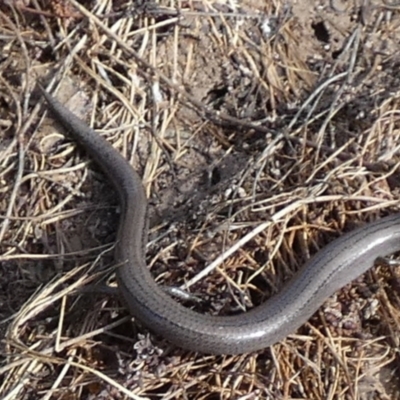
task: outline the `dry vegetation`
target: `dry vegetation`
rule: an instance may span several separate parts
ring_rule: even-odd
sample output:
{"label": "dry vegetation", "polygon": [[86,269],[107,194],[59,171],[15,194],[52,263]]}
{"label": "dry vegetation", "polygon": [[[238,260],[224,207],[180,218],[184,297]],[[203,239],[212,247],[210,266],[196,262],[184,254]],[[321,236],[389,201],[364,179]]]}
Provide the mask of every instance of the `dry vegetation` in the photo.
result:
{"label": "dry vegetation", "polygon": [[80,289],[105,281],[114,286],[112,248],[119,210],[108,182],[83,152],[64,138],[43,107],[34,82],[59,83],[57,94],[70,108],[107,137],[140,172],[150,201],[150,236],[147,261],[161,285],[186,285],[203,299],[199,311],[224,313],[259,303],[278,289],[309,257],[346,230],[398,211],[400,147],[399,77],[400,7],[386,1],[333,1],[286,2],[282,0],[200,1],[126,1],[8,0],[0,3],[0,205],[1,326],[0,398],[13,399],[400,399],[400,320],[399,269],[379,265],[332,297],[306,325],[282,342],[253,355],[211,357],[176,349],[133,322],[113,294],[84,295]]}

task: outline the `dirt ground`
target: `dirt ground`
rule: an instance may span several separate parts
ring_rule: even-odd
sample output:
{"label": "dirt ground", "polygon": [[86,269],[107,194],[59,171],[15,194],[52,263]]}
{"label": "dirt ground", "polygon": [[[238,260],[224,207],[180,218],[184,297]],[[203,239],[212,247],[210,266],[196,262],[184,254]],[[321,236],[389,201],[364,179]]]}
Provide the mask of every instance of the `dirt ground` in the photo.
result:
{"label": "dirt ground", "polygon": [[56,96],[74,112],[105,136],[140,172],[149,200],[149,242],[146,261],[160,285],[182,286],[202,300],[195,308],[202,313],[229,314],[258,305],[278,290],[315,253],[344,232],[399,211],[400,165],[400,6],[389,0],[231,1],[148,1],[4,0],[0,5],[0,289],[0,399],[29,399],[308,399],[400,399],[400,268],[379,264],[331,297],[309,321],[283,341],[260,352],[238,356],[208,356],[175,348],[131,319],[115,293],[83,294],[81,289],[100,284],[116,285],[112,252],[120,211],[113,188],[85,152],[65,137],[45,109],[35,83],[57,84]]}

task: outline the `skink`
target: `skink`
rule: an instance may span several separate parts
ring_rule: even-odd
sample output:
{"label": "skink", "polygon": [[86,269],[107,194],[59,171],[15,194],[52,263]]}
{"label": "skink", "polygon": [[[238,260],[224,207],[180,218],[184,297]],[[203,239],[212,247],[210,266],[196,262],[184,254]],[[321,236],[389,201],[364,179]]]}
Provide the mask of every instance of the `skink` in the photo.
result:
{"label": "skink", "polygon": [[307,262],[284,287],[281,291],[264,303],[247,312],[232,316],[218,316],[204,315],[191,310],[178,303],[170,297],[157,285],[146,266],[145,259],[147,201],[142,182],[138,174],[124,157],[108,142],[42,88],[41,89],[49,108],[56,120],[89,154],[100,167],[112,183],[118,193],[121,207],[121,213],[115,251],[115,261],[118,266],[116,272],[119,289],[131,314],[152,331],[164,337],[178,347],[210,354],[237,354],[259,350],[279,342],[306,322],[328,297],[363,273],[372,266],[377,257],[386,256],[400,249],[400,212],[365,225],[338,238],[325,247]]}

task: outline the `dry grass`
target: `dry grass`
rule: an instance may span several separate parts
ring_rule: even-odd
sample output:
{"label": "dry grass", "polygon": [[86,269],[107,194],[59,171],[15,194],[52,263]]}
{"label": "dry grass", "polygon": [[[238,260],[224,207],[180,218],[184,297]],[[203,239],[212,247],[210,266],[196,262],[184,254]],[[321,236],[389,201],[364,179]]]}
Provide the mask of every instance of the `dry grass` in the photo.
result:
{"label": "dry grass", "polygon": [[[274,293],[309,257],[344,231],[398,211],[400,127],[399,57],[396,51],[400,36],[397,8],[387,2],[360,2],[341,14],[341,1],[284,8],[283,2],[243,1],[243,10],[225,2],[181,2],[182,13],[176,16],[177,3],[134,2],[128,19],[124,3],[90,2],[22,0],[0,4],[0,42],[3,47],[0,65],[0,264],[2,273],[1,308],[2,355],[0,396],[4,399],[125,399],[400,399],[399,364],[400,305],[398,268],[378,266],[331,298],[305,326],[282,342],[255,354],[214,357],[177,350],[132,322],[115,296],[103,294],[88,296],[79,290],[104,280],[114,283],[112,249],[118,217],[114,196],[101,173],[73,143],[65,142],[51,119],[47,118],[34,88],[36,79],[61,82],[59,95],[73,111],[102,131],[141,173],[151,205],[148,263],[160,284],[184,286],[201,297],[215,312],[246,308]],[[263,22],[272,28],[268,38],[259,28]],[[330,47],[320,37],[329,33]]]}

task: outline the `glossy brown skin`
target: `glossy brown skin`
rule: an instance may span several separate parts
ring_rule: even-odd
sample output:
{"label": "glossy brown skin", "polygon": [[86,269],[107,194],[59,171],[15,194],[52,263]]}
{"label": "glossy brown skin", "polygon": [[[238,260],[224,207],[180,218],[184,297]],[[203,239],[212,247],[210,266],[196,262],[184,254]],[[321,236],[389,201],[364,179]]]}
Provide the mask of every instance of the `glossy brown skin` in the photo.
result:
{"label": "glossy brown skin", "polygon": [[89,127],[43,89],[41,89],[53,116],[90,155],[110,180],[118,193],[122,212],[120,220],[115,253],[115,261],[118,266],[117,275],[119,288],[132,315],[154,332],[166,338],[176,346],[195,351],[213,354],[236,354],[260,350],[283,339],[308,320],[311,316],[330,295],[353,280],[371,267],[378,256],[384,256],[400,250],[400,214],[396,214],[366,225],[342,236],[324,248],[305,264],[280,292],[264,303],[248,312],[233,316],[217,316],[203,315],[184,307],[172,299],[156,284],[145,263],[146,225],[147,201],[141,180],[137,173],[125,159],[103,138]]}

